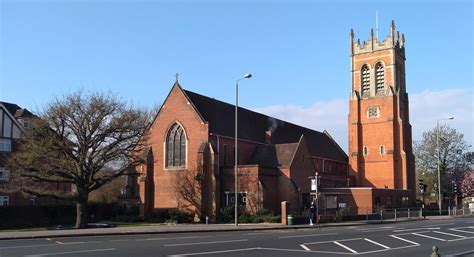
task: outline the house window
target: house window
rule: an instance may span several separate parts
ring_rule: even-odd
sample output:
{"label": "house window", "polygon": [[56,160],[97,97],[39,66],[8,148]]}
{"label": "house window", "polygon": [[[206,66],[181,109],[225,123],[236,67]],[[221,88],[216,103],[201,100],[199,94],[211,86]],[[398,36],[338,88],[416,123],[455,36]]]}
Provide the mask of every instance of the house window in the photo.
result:
{"label": "house window", "polygon": [[0,196],[0,206],[8,206],[9,204],[9,196]]}
{"label": "house window", "polygon": [[8,169],[4,167],[0,167],[0,181],[8,181],[9,179],[9,171]]}
{"label": "house window", "polygon": [[[245,193],[237,193],[238,205],[243,206],[247,205],[247,194]],[[226,192],[226,201],[227,205],[234,205],[235,203],[235,193],[233,192]]]}
{"label": "house window", "polygon": [[167,136],[166,145],[166,168],[172,168],[185,167],[186,163],[186,138],[185,133],[183,129],[179,124],[175,123],[170,129]]}
{"label": "house window", "polygon": [[370,71],[367,65],[365,65],[362,67],[361,74],[361,79],[362,95],[364,96],[368,96],[370,93]]}
{"label": "house window", "polygon": [[379,117],[379,108],[377,107],[369,107],[367,110],[367,118],[375,118]]}
{"label": "house window", "polygon": [[329,195],[327,196],[326,197],[326,209],[336,209],[337,207],[337,196],[333,195]]}
{"label": "house window", "polygon": [[1,151],[6,152],[11,152],[11,139],[7,139],[3,138],[5,139],[0,139],[0,153]]}
{"label": "house window", "polygon": [[381,145],[380,148],[380,154],[382,155],[386,154],[385,153],[384,145]]}
{"label": "house window", "polygon": [[368,155],[368,148],[369,147],[365,146],[363,148],[363,155]]}
{"label": "house window", "polygon": [[375,67],[376,73],[376,94],[382,93],[384,89],[384,68],[382,64],[381,62],[377,63]]}

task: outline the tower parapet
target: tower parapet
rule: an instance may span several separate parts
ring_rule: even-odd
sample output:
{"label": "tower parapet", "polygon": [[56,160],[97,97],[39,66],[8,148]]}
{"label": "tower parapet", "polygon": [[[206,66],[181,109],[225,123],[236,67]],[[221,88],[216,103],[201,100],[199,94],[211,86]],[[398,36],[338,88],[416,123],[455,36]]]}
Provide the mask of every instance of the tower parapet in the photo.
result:
{"label": "tower parapet", "polygon": [[397,49],[399,53],[401,53],[404,57],[405,53],[405,37],[402,32],[401,38],[398,30],[395,34],[395,23],[392,19],[391,27],[390,29],[391,33],[385,39],[380,42],[378,38],[374,38],[373,28],[371,30],[371,34],[370,39],[361,43],[360,40],[354,41],[354,33],[351,28],[351,55],[357,54],[368,53],[376,51],[384,50],[389,49]]}

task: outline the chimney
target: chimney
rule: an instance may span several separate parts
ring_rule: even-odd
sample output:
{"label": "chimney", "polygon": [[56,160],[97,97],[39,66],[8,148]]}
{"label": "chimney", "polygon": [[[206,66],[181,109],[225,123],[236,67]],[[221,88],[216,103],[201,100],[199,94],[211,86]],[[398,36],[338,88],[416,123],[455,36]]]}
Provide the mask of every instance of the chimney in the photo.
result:
{"label": "chimney", "polygon": [[271,130],[267,130],[265,133],[265,143],[271,145],[272,143],[272,137],[273,131]]}

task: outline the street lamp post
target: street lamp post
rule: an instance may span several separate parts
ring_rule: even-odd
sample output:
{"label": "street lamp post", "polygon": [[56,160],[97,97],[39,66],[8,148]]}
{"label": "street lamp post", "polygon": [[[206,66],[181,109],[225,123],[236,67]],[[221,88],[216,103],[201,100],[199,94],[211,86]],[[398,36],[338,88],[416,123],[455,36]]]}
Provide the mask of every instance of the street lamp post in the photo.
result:
{"label": "street lamp post", "polygon": [[441,192],[442,194],[441,185],[440,165],[440,155],[439,136],[439,121],[446,120],[451,120],[455,118],[452,116],[450,117],[439,119],[437,121],[436,137],[437,151],[437,165],[438,185],[438,201],[439,215],[443,214],[442,213],[442,206],[441,208],[442,201],[442,197]]}
{"label": "street lamp post", "polygon": [[237,183],[238,175],[237,177],[238,169],[237,167],[238,163],[238,97],[238,85],[239,81],[245,79],[250,78],[253,76],[249,73],[244,75],[245,76],[241,78],[236,81],[236,91],[235,118],[235,153],[234,160],[235,164],[234,169],[234,205],[234,214],[235,224],[237,227],[238,223],[238,181]]}

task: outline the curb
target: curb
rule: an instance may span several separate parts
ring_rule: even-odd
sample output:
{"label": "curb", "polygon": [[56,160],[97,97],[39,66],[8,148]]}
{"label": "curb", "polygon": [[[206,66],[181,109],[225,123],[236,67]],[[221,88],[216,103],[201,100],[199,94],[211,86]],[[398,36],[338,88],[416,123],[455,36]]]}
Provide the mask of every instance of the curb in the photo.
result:
{"label": "curb", "polygon": [[190,230],[190,229],[185,230],[147,231],[132,231],[110,232],[88,232],[73,234],[65,234],[43,235],[26,235],[6,237],[1,237],[0,241],[10,240],[25,239],[57,238],[85,237],[92,236],[96,237],[101,236],[133,235],[171,234],[172,233],[178,234],[189,233],[223,232],[248,231],[274,230],[295,229],[304,229],[311,228],[315,229],[323,227],[333,227],[356,226],[364,225],[383,224],[417,221],[423,221],[429,219],[412,219],[408,220],[403,220],[395,221],[389,220],[382,222],[365,223],[365,221],[358,223],[349,222],[343,223],[324,223],[317,226],[301,225],[270,227],[252,227],[246,228],[242,226],[229,228],[214,228]]}

